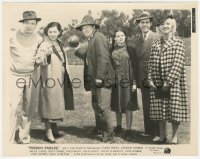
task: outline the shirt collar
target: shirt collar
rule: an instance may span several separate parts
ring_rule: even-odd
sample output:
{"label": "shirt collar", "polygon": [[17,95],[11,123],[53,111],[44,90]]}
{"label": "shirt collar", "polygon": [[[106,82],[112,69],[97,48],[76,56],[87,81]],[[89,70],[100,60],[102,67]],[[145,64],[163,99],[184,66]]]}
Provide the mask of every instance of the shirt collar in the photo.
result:
{"label": "shirt collar", "polygon": [[[148,38],[150,34],[150,29],[146,34],[146,38],[144,39],[147,39]],[[143,38],[144,36],[144,34],[142,33]]]}
{"label": "shirt collar", "polygon": [[96,28],[92,35],[88,38],[88,41],[92,39],[94,35],[97,31]]}

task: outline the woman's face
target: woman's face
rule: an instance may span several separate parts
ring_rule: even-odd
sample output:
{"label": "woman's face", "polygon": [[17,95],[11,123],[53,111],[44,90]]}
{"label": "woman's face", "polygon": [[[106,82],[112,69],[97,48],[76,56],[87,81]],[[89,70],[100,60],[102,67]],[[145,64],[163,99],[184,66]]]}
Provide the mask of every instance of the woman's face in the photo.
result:
{"label": "woman's face", "polygon": [[124,43],[125,41],[126,36],[125,35],[122,31],[119,31],[115,33],[115,38],[114,39],[117,43],[119,45]]}
{"label": "woman's face", "polygon": [[172,27],[173,29],[172,23],[170,18],[167,19],[162,23],[161,24],[159,27],[160,32],[163,34],[167,34],[167,35],[171,33],[172,33]]}
{"label": "woman's face", "polygon": [[58,39],[58,36],[60,33],[56,26],[49,28],[47,33],[49,38],[53,41]]}

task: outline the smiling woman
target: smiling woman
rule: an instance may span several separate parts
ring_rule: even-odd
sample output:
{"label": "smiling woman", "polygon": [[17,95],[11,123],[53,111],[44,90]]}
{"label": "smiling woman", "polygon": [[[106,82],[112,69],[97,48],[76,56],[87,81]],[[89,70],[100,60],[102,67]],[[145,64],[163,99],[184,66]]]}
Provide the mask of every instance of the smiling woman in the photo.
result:
{"label": "smiling woman", "polygon": [[[36,63],[40,64],[40,68],[42,80],[41,96],[41,103],[39,107],[39,113],[41,118],[44,123],[45,121],[46,129],[46,141],[51,143],[55,143],[55,138],[63,136],[58,132],[57,124],[59,121],[63,121],[66,104],[70,105],[73,110],[73,92],[70,84],[69,83],[68,69],[66,68],[68,65],[67,61],[68,61],[61,43],[58,39],[62,34],[61,25],[57,22],[50,22],[43,31],[46,36],[43,43],[39,47],[37,55]],[[64,81],[64,85],[68,85],[66,87],[60,87],[60,81]],[[68,88],[70,95],[66,93],[64,88]],[[66,100],[66,96],[72,101]]]}
{"label": "smiling woman", "polygon": [[[185,45],[183,39],[173,34],[176,32],[176,22],[173,15],[169,14],[170,15],[164,15],[157,24],[157,30],[161,33],[161,38],[152,45],[149,66],[149,72],[148,76],[149,84],[151,88],[151,92],[150,96],[151,100],[150,111],[150,115],[151,119],[159,121],[160,139],[156,142],[161,143],[165,143],[166,141],[165,126],[167,121],[172,122],[172,135],[171,144],[178,144],[178,138],[177,134],[180,122],[189,120],[189,114],[188,99],[186,83],[185,55]],[[157,79],[163,79],[161,81]]]}

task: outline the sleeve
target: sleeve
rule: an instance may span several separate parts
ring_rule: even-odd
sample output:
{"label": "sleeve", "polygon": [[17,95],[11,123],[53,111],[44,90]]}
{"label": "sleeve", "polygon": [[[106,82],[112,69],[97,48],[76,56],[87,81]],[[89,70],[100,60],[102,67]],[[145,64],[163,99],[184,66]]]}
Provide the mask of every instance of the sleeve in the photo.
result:
{"label": "sleeve", "polygon": [[173,64],[173,65],[169,72],[167,76],[167,81],[172,85],[174,84],[176,80],[180,78],[180,75],[182,70],[184,66],[185,58],[185,45],[183,40],[182,39],[178,42],[177,43],[175,53]]}
{"label": "sleeve", "polygon": [[37,35],[38,37],[37,41],[38,45],[38,49],[39,47],[42,43],[44,41],[43,37],[42,37],[39,35]]}
{"label": "sleeve", "polygon": [[71,76],[71,74],[68,61],[67,53],[65,51],[65,55],[66,59],[65,58],[66,62],[65,60],[66,64],[66,68],[70,78]]}
{"label": "sleeve", "polygon": [[132,67],[133,69],[132,68],[133,72],[133,85],[136,85],[137,81],[137,76],[138,72],[137,74],[138,69],[137,58],[136,53],[136,49],[131,47],[130,50],[130,54],[129,52]]}
{"label": "sleeve", "polygon": [[97,73],[96,78],[99,79],[105,80],[104,79],[108,68],[108,64],[110,59],[110,55],[109,51],[108,42],[103,36],[99,36],[98,38],[97,36],[94,42],[95,51],[96,59],[96,63],[97,61],[96,65],[97,69],[96,67]]}
{"label": "sleeve", "polygon": [[16,31],[10,31],[10,46],[14,45],[13,44],[14,36],[16,36]]}
{"label": "sleeve", "polygon": [[37,51],[36,58],[36,63],[42,65],[48,65],[47,60],[47,48],[44,42],[39,46],[39,47]]}
{"label": "sleeve", "polygon": [[85,60],[86,56],[86,51],[87,53],[88,46],[81,46],[76,50],[77,51],[73,54],[83,60]]}

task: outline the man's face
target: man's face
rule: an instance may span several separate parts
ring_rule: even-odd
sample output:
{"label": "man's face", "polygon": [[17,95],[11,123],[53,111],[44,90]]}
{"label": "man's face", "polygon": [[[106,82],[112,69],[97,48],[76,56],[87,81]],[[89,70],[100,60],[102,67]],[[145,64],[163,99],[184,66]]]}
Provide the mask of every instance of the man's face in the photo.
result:
{"label": "man's face", "polygon": [[29,34],[33,33],[33,32],[35,29],[37,24],[36,20],[27,20],[23,22],[23,30],[25,34]]}
{"label": "man's face", "polygon": [[94,33],[95,29],[95,26],[91,25],[86,25],[82,27],[82,31],[85,37],[90,38],[88,37],[92,37],[90,36]]}
{"label": "man's face", "polygon": [[143,19],[142,21],[141,19],[138,25],[140,28],[143,34],[147,33],[149,31],[152,24],[150,21],[150,19]]}

